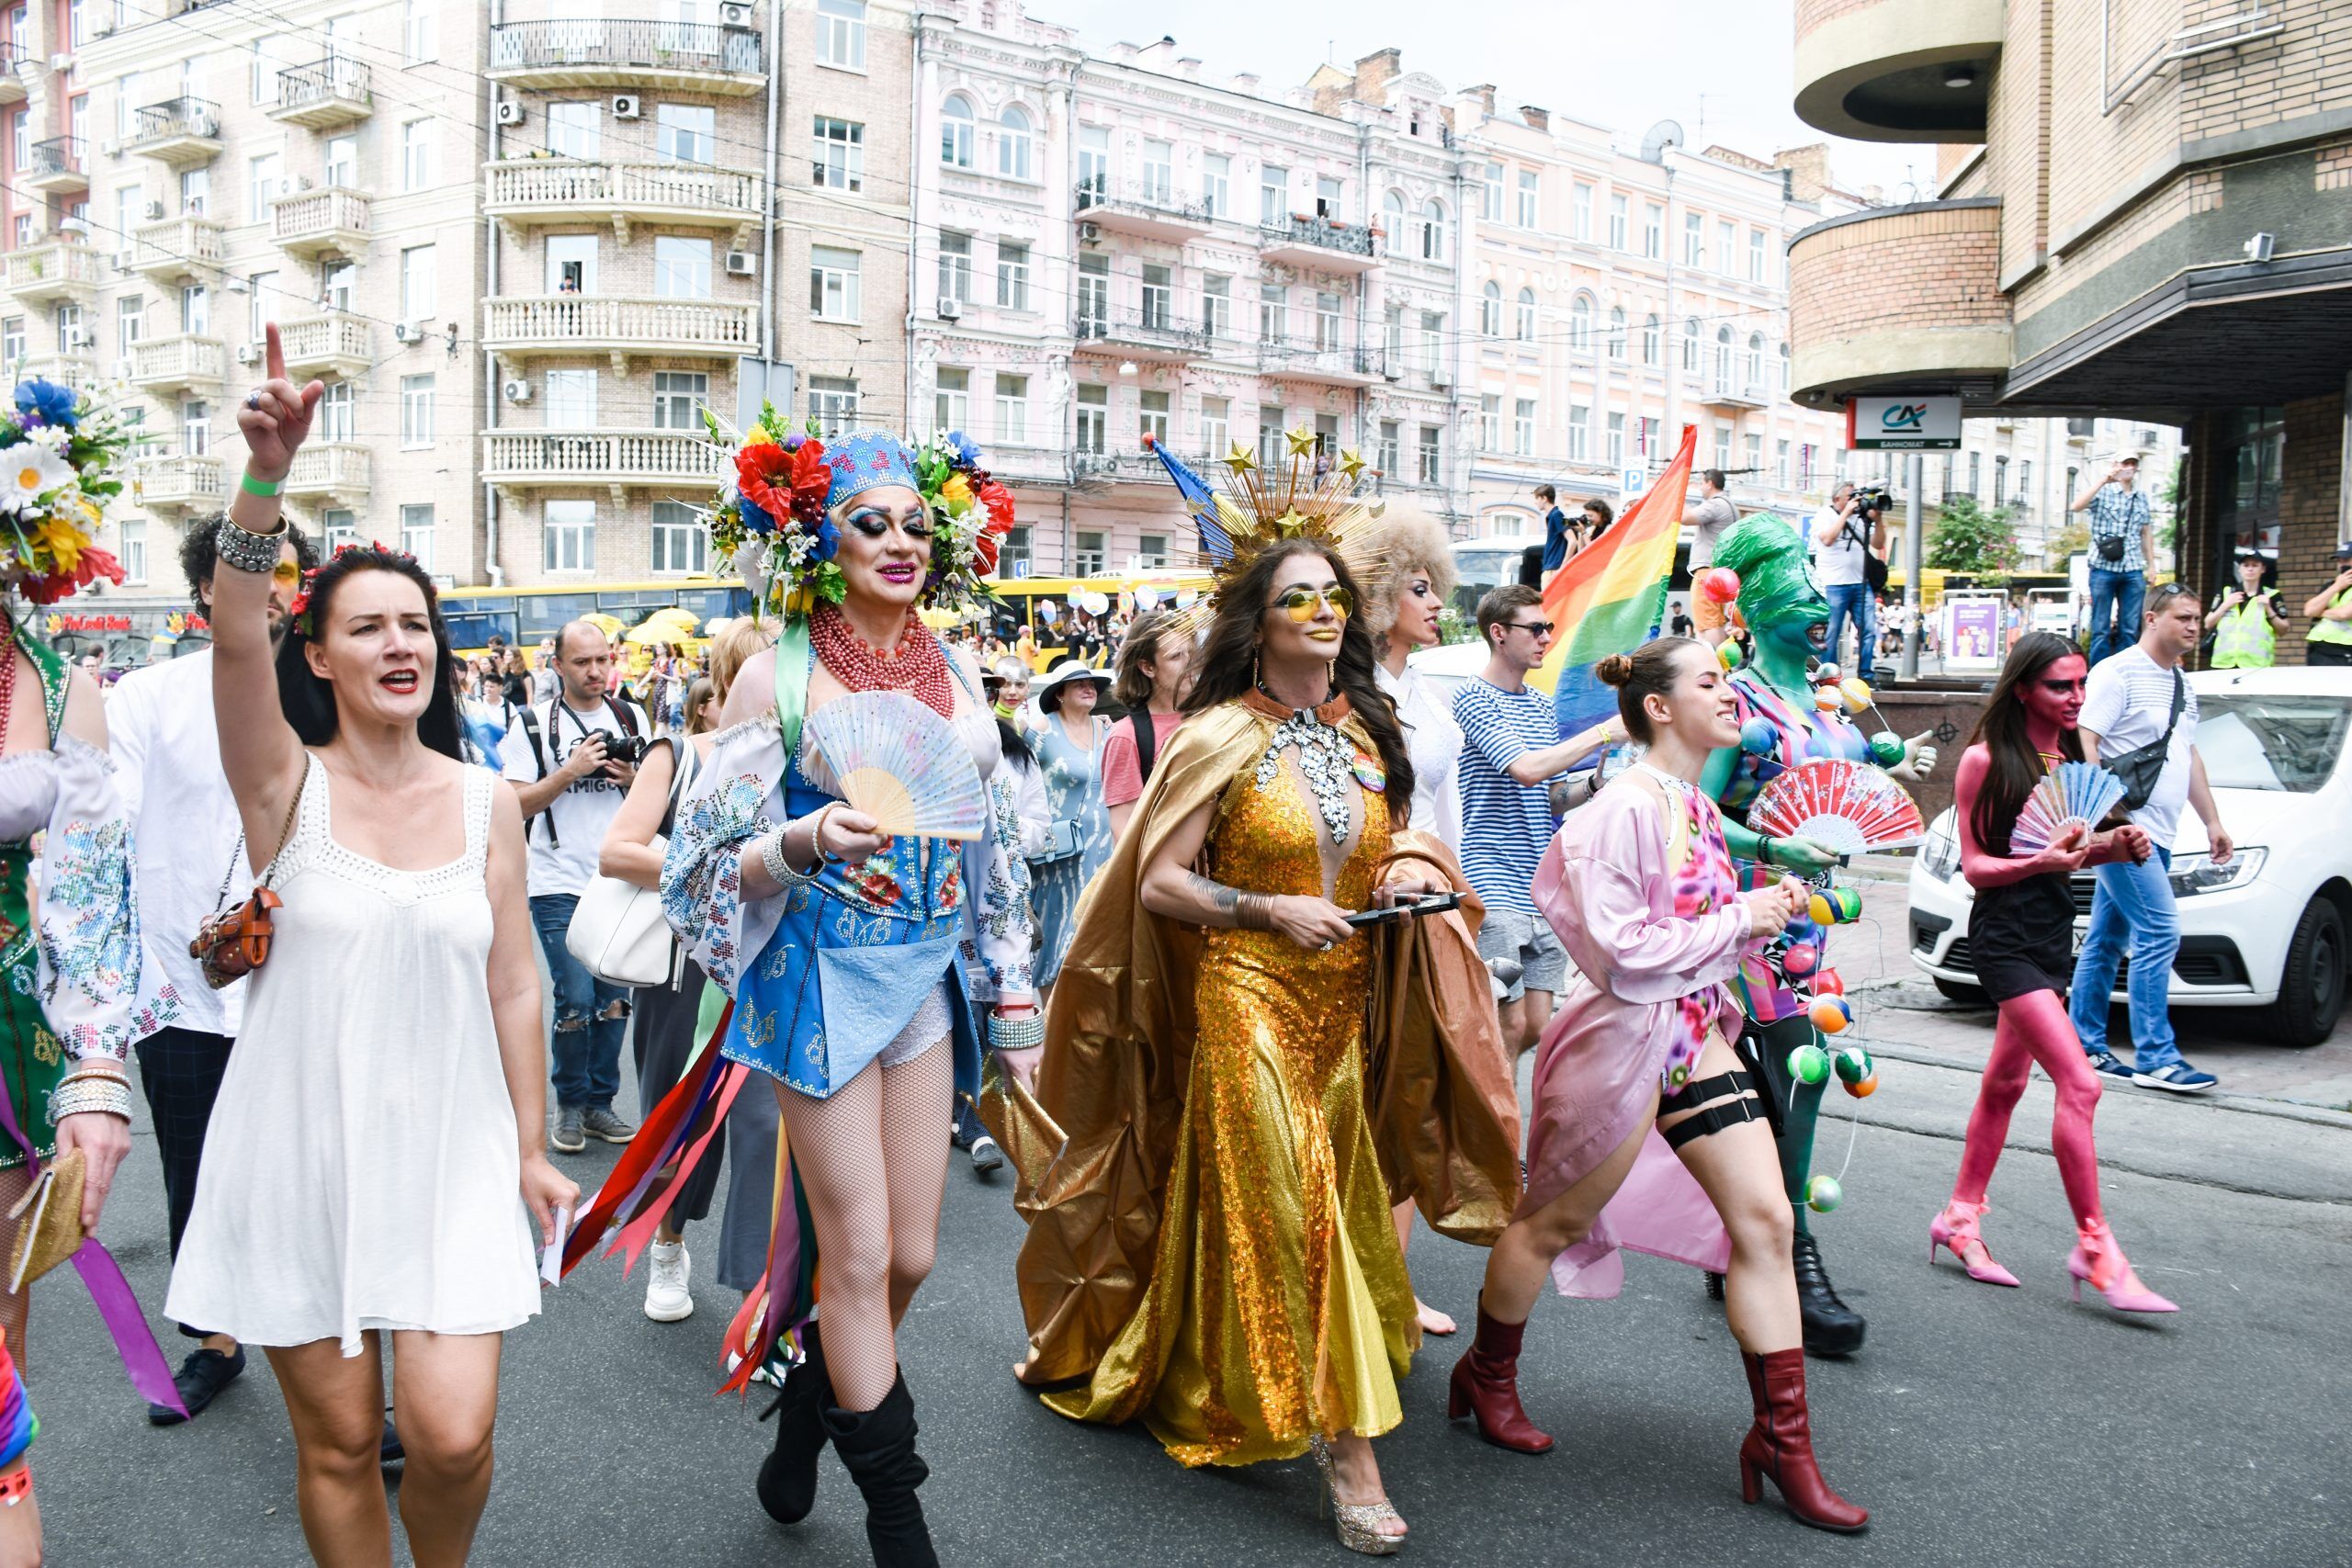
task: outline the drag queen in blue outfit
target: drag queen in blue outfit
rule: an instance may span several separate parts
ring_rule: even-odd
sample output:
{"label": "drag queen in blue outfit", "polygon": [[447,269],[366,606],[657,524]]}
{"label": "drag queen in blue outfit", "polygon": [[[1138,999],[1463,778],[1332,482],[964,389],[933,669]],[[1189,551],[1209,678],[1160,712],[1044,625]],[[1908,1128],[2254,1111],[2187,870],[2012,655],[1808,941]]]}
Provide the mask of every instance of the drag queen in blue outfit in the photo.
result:
{"label": "drag queen in blue outfit", "polygon": [[[935,1562],[914,1489],[925,1476],[893,1334],[931,1265],[947,1156],[952,1089],[977,1091],[981,1044],[975,1010],[987,1010],[993,1044],[1024,1047],[1038,1031],[1030,976],[1031,932],[1018,831],[990,812],[989,829],[971,841],[877,833],[874,818],[848,807],[802,721],[851,692],[899,691],[922,703],[969,752],[982,782],[1001,764],[997,728],[977,676],[943,649],[916,608],[984,569],[993,542],[982,496],[999,496],[967,444],[939,439],[916,451],[887,434],[859,431],[821,445],[831,479],[814,528],[782,527],[764,546],[788,611],[774,658],[748,664],[731,692],[709,764],[678,817],[662,878],[668,918],[713,980],[735,998],[722,1054],[774,1078],[799,1201],[780,1202],[771,1320],[783,1328],[808,1313],[807,1280],[789,1280],[804,1222],[813,1233],[822,1315],[797,1335],[808,1359],[792,1371],[778,1406],[777,1447],[760,1475],[762,1504],[786,1523],[808,1511],[820,1447],[831,1438],[865,1495],[877,1563]],[[811,438],[786,435],[781,446],[797,457]]]}

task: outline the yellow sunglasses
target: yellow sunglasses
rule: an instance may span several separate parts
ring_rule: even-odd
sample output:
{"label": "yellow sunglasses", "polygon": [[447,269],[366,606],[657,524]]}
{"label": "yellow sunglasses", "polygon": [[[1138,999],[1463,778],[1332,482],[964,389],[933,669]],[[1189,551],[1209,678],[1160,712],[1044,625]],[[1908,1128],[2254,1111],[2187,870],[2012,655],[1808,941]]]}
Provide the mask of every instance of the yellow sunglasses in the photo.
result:
{"label": "yellow sunglasses", "polygon": [[1294,622],[1304,624],[1315,618],[1318,604],[1328,604],[1336,616],[1343,620],[1351,616],[1355,607],[1354,595],[1345,586],[1334,585],[1320,591],[1303,587],[1292,588],[1276,598],[1275,605],[1286,612]]}

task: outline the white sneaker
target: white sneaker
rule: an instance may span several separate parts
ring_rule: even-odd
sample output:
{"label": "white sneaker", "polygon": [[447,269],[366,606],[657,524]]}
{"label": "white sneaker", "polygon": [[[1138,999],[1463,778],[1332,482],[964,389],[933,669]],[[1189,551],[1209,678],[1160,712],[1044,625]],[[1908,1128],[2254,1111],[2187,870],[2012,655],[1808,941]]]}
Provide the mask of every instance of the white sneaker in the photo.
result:
{"label": "white sneaker", "polygon": [[683,1242],[665,1244],[656,1241],[649,1248],[650,1269],[643,1310],[648,1318],[657,1322],[677,1322],[691,1316],[695,1307],[689,1290],[690,1257]]}

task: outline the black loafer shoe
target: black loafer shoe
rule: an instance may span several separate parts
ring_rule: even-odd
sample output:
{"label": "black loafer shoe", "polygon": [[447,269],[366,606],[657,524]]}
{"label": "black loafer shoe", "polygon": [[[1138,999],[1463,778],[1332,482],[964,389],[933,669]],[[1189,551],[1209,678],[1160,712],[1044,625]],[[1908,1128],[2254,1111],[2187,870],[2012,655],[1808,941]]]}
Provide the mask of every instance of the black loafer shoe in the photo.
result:
{"label": "black loafer shoe", "polygon": [[387,1415],[384,1419],[379,1444],[379,1465],[387,1466],[404,1461],[404,1448],[390,1416]]}
{"label": "black loafer shoe", "polygon": [[149,1404],[150,1423],[159,1427],[176,1425],[201,1413],[226,1386],[243,1372],[247,1360],[242,1345],[232,1356],[209,1348],[198,1348],[185,1359],[175,1377],[175,1386],[186,1408],[186,1416],[163,1404]]}

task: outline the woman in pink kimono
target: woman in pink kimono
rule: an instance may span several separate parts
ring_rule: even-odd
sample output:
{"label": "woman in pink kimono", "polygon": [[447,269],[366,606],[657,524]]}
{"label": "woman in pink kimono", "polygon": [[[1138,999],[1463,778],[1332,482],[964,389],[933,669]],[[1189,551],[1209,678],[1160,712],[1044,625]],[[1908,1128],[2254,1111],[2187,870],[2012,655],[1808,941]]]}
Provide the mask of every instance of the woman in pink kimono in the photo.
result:
{"label": "woman in pink kimono", "polygon": [[1712,649],[1693,639],[1667,637],[1600,662],[1599,678],[1618,689],[1622,721],[1647,755],[1571,817],[1540,865],[1533,892],[1578,972],[1544,1033],[1535,1067],[1526,1195],[1489,1257],[1474,1344],[1452,1373],[1450,1416],[1472,1415],[1488,1442],[1530,1454],[1552,1448],[1519,1404],[1515,1371],[1524,1324],[1548,1272],[1562,1294],[1607,1298],[1623,1287],[1622,1246],[1725,1273],[1729,1324],[1744,1355],[1755,1419],[1739,1450],[1744,1499],[1755,1503],[1769,1475],[1799,1521],[1829,1530],[1860,1530],[1869,1516],[1827,1487],[1812,1455],[1792,1252],[1792,1216],[1762,1104],[1729,1046],[1742,1015],[1728,986],[1745,952],[1781,931],[1800,904],[1795,883],[1741,893],[1714,803],[1696,783],[1711,750],[1737,743],[1735,694]]}

